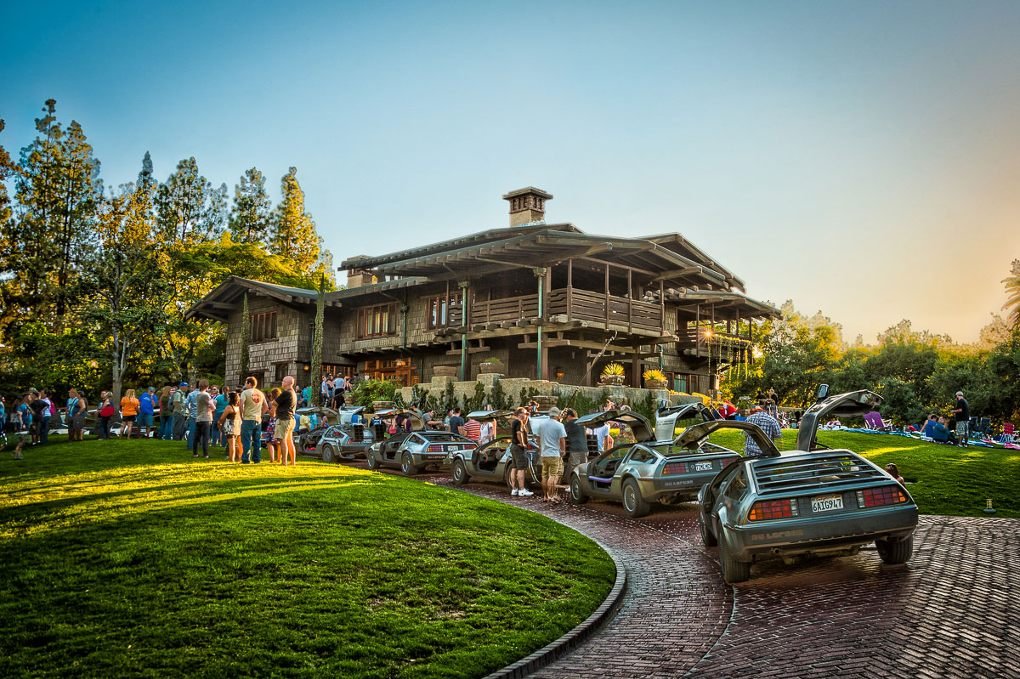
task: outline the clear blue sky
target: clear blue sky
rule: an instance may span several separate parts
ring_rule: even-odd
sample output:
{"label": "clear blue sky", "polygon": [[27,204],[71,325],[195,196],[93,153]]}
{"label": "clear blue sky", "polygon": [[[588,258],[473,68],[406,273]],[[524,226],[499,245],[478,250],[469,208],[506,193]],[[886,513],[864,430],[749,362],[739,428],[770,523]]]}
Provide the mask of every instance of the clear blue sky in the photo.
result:
{"label": "clear blue sky", "polygon": [[1020,249],[1020,2],[704,2],[635,2],[89,3],[5,3],[0,31],[0,114],[9,124],[0,142],[14,152],[33,138],[32,122],[46,98],[56,98],[60,119],[81,121],[102,162],[106,185],[131,181],[148,149],[162,180],[183,157],[194,155],[207,178],[232,187],[246,167],[260,167],[278,195],[278,179],[294,164],[320,231],[338,261],[353,254],[376,254],[508,223],[502,192],[531,184],[552,192],[546,220],[571,222],[588,232],[637,236],[678,230],[746,280],[751,296],[778,304],[789,298],[806,314],[819,309],[844,325],[848,342],[861,332],[867,341],[901,319],[969,342],[1006,299],[1000,283]]}

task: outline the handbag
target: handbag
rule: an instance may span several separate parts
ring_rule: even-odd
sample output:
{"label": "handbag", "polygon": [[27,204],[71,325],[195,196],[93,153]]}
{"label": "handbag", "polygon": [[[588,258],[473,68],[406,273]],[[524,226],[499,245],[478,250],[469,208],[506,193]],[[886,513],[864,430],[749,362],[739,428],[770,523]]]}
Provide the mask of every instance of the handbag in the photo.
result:
{"label": "handbag", "polygon": [[115,414],[115,410],[112,404],[107,404],[100,409],[99,416],[102,417],[111,417]]}

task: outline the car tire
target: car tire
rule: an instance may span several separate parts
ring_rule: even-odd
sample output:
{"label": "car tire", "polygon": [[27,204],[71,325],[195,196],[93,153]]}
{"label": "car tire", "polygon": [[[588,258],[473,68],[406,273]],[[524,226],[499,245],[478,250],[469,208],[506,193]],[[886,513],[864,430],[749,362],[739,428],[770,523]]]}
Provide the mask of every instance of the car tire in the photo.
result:
{"label": "car tire", "polygon": [[702,512],[699,516],[699,528],[703,542],[706,547],[714,547],[718,545],[718,542],[716,538],[712,533],[708,525],[709,518],[704,514]]}
{"label": "car tire", "polygon": [[631,518],[639,518],[645,516],[650,512],[651,508],[650,504],[641,496],[640,489],[636,480],[629,478],[623,482],[622,495],[623,505],[626,512]]}
{"label": "car tire", "polygon": [[323,462],[331,463],[335,461],[335,452],[332,446],[327,444],[322,447],[322,454],[321,458]]}
{"label": "car tire", "polygon": [[375,470],[379,469],[380,465],[377,459],[372,451],[368,451],[366,456],[367,462],[369,469]]}
{"label": "car tire", "polygon": [[751,564],[738,561],[732,557],[724,540],[719,543],[719,555],[722,577],[726,583],[731,584],[747,581],[750,577]]}
{"label": "car tire", "polygon": [[402,473],[406,476],[412,476],[416,474],[418,470],[414,465],[412,457],[410,453],[404,452],[401,457],[401,466],[400,466]]}
{"label": "car tire", "polygon": [[465,464],[462,459],[456,458],[453,463],[452,468],[452,481],[454,485],[461,486],[465,484],[469,479]]}
{"label": "car tire", "polygon": [[913,549],[913,534],[905,539],[896,541],[880,539],[876,540],[875,542],[878,553],[883,562],[887,564],[902,564],[907,562],[911,558]]}
{"label": "car tire", "polygon": [[579,505],[585,504],[589,499],[587,495],[584,492],[580,477],[578,474],[572,474],[569,485],[569,499],[572,504]]}

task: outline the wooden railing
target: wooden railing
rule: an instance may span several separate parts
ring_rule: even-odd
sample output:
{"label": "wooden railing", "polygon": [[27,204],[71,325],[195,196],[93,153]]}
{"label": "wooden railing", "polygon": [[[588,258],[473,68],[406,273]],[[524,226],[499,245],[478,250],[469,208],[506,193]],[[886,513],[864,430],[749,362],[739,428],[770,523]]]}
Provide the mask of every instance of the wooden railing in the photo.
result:
{"label": "wooden railing", "polygon": [[[611,296],[607,297],[601,293],[575,289],[558,289],[549,292],[545,299],[546,316],[565,315],[568,321],[578,320],[601,324],[650,331],[661,331],[663,319],[660,305],[622,297]],[[538,316],[538,294],[487,300],[476,298],[471,308],[471,325],[530,319]]]}

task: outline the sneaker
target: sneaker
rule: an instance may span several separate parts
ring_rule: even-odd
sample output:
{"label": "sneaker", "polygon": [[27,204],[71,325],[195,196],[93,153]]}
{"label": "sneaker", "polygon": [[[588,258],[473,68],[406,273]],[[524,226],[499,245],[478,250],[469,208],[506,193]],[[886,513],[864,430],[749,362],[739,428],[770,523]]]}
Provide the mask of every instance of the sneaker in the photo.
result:
{"label": "sneaker", "polygon": [[519,493],[518,489],[514,488],[511,492],[511,496],[518,496],[519,494]]}
{"label": "sneaker", "polygon": [[526,489],[523,489],[518,492],[519,496],[521,496],[530,497],[534,495],[534,493]]}

